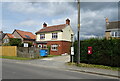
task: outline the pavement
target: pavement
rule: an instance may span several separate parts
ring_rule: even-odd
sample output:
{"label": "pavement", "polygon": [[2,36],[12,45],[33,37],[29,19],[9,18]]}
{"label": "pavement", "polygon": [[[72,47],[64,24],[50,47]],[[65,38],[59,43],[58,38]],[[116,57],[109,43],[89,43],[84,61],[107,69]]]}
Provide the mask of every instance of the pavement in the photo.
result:
{"label": "pavement", "polygon": [[40,59],[30,60],[16,60],[2,59],[5,61],[13,62],[20,63],[24,63],[37,65],[42,66],[54,68],[57,68],[64,69],[72,71],[83,72],[93,74],[103,75],[108,76],[120,78],[120,72],[118,71],[108,70],[104,69],[92,68],[83,67],[79,67],[72,65],[67,65],[66,62],[69,62],[70,56],[68,55],[64,55],[62,56],[52,57]]}

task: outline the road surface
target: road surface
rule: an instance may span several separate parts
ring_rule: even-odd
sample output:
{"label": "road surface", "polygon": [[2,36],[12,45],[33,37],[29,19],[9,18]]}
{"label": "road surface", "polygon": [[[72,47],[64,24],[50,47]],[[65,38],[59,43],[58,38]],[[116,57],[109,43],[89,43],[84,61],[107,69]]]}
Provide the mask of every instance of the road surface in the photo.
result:
{"label": "road surface", "polygon": [[92,74],[88,73],[84,73],[80,72],[70,71],[65,69],[55,68],[46,67],[38,65],[26,64],[22,63],[18,63],[12,62],[14,63],[7,61],[3,61],[2,64],[2,78],[5,79],[118,79],[116,78],[107,76],[99,75]]}

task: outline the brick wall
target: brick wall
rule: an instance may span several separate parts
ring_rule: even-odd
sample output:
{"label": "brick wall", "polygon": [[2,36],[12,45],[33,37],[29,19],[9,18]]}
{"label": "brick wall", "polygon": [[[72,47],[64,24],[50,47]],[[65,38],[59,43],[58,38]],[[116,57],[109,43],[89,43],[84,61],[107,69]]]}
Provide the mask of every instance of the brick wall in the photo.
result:
{"label": "brick wall", "polygon": [[64,53],[70,54],[70,51],[71,43],[66,41],[49,41],[47,44],[47,46],[52,46],[50,45],[57,44],[58,46],[58,51],[52,51],[50,48],[50,54],[53,55],[57,55],[66,54]]}

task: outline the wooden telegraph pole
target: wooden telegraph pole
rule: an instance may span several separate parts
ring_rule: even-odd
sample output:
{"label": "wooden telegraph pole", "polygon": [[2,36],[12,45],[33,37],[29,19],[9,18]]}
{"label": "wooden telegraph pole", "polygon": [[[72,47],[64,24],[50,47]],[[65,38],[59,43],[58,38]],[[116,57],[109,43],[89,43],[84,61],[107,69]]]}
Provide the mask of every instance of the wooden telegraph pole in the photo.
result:
{"label": "wooden telegraph pole", "polygon": [[78,0],[78,36],[77,34],[78,38],[78,45],[77,58],[77,64],[80,64],[80,0]]}

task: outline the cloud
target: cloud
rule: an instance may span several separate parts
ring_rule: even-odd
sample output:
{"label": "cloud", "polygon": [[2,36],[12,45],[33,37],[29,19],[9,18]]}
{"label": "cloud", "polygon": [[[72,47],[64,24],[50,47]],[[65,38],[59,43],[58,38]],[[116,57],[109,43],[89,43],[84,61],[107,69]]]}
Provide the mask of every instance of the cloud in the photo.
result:
{"label": "cloud", "polygon": [[67,14],[72,10],[74,10],[74,8],[67,3],[57,2],[52,2],[54,3],[50,2],[52,3],[43,2],[39,3],[40,2],[36,3],[12,3],[8,5],[8,9],[14,12],[17,12],[23,14],[34,14],[38,15],[51,16],[55,16],[63,14]]}
{"label": "cloud", "polygon": [[32,20],[25,20],[27,21],[23,21],[19,23],[19,25],[24,26],[36,26],[40,25],[40,22]]}
{"label": "cloud", "polygon": [[[51,3],[47,2],[29,3],[23,2],[25,3],[21,3],[22,2],[18,3],[11,3],[8,5],[7,6],[10,11],[16,13],[16,14],[20,14],[28,17],[29,15],[31,18],[34,17],[30,15],[34,15],[35,18],[36,16],[36,20],[32,19],[19,22],[19,29],[20,27],[20,26],[27,30],[27,29],[31,31],[37,31],[41,28],[42,28],[43,21],[47,22],[49,26],[50,25],[64,24],[67,17],[68,18],[71,20],[71,25],[73,30],[76,35],[77,33],[77,6],[76,2],[71,3],[69,2],[49,2]],[[81,18],[81,23],[80,34],[82,38],[99,37],[104,36],[105,32],[105,17],[108,17],[110,21],[116,21],[118,18],[118,5],[117,3],[105,2],[102,3],[98,2],[81,2],[81,6],[80,11],[81,11],[80,16],[81,14],[80,20]],[[41,22],[42,20],[42,24]]]}

